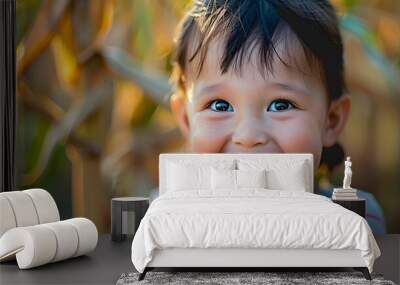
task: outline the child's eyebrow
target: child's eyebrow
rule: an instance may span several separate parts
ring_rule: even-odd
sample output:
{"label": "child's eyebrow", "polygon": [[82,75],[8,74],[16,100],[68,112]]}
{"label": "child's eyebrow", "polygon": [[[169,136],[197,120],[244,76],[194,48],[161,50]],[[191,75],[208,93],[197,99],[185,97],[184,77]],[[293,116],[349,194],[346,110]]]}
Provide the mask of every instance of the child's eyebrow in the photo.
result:
{"label": "child's eyebrow", "polygon": [[291,91],[302,95],[309,96],[311,96],[310,95],[309,91],[305,88],[304,89],[288,83],[280,82],[276,82],[268,84],[268,86],[272,86],[286,91]]}
{"label": "child's eyebrow", "polygon": [[222,83],[215,83],[213,84],[207,85],[200,87],[197,93],[197,96],[200,96],[209,93],[215,92],[219,90],[223,85]]}
{"label": "child's eyebrow", "polygon": [[[292,84],[283,82],[272,82],[274,83],[269,83],[265,86],[268,88],[274,87],[285,91],[289,91],[297,93],[301,95],[307,96],[311,96],[310,95],[309,91],[305,88],[298,87]],[[223,85],[222,83],[216,83],[214,84],[206,85],[199,88],[198,93],[197,91],[197,96],[201,97],[201,96],[206,94],[209,93],[217,92]]]}

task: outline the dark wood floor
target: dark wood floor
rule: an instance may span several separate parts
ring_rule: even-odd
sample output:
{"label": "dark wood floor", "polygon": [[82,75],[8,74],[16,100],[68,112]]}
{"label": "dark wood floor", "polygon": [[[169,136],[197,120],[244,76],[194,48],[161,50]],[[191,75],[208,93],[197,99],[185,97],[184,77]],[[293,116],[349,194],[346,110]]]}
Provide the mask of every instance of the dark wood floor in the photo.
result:
{"label": "dark wood floor", "polygon": [[391,234],[389,235],[384,235],[375,237],[381,251],[381,257],[376,260],[374,266],[374,272],[380,273],[384,275],[385,279],[391,280],[397,284],[400,284],[400,234]]}
{"label": "dark wood floor", "polygon": [[[99,242],[96,250],[88,255],[55,263],[27,270],[19,270],[15,261],[0,264],[0,284],[86,284],[115,284],[121,274],[125,272],[133,272],[134,268],[131,262],[130,253],[131,241],[116,243],[111,241],[110,235],[103,235],[99,237]],[[385,278],[400,284],[400,235],[385,235],[383,236],[377,236],[376,239],[382,252],[382,256],[375,261],[374,272],[383,274]]]}

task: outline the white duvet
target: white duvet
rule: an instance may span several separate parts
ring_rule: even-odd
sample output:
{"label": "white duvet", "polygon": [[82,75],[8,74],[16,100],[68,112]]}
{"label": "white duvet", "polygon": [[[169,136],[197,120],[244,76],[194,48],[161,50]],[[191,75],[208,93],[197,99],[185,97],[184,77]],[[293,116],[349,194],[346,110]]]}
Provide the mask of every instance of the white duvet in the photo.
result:
{"label": "white duvet", "polygon": [[257,189],[246,189],[246,190],[211,193],[195,191],[187,191],[166,193],[153,201],[146,214],[142,220],[133,240],[132,247],[132,261],[136,269],[141,273],[152,258],[154,249],[175,248],[299,248],[330,249],[359,249],[367,267],[371,273],[374,261],[381,254],[366,220],[354,213],[334,203],[329,199],[323,196],[306,192]]}

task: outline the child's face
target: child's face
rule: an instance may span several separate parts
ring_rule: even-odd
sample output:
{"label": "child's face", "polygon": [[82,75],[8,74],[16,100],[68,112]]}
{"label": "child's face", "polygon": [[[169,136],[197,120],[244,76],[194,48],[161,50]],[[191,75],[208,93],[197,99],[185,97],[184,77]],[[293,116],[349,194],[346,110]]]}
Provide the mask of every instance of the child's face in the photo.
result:
{"label": "child's face", "polygon": [[[350,107],[349,96],[343,96],[328,106],[328,97],[322,80],[319,76],[317,71],[311,71],[307,64],[299,47],[294,44],[291,47],[297,49],[298,58],[304,58],[297,61],[302,70],[306,70],[308,75],[301,73],[298,69],[286,67],[275,55],[273,74],[269,73],[264,79],[256,65],[258,49],[253,51],[249,62],[244,58],[241,75],[234,72],[232,68],[225,74],[221,76],[218,62],[222,55],[222,42],[215,41],[210,44],[201,74],[197,79],[194,71],[190,67],[186,74],[186,98],[180,98],[176,96],[171,99],[171,106],[178,119],[181,129],[187,140],[188,147],[194,153],[313,153],[315,166],[319,165],[322,147],[333,145],[345,124]],[[283,60],[292,64],[282,51],[282,45],[277,45],[277,50]]]}

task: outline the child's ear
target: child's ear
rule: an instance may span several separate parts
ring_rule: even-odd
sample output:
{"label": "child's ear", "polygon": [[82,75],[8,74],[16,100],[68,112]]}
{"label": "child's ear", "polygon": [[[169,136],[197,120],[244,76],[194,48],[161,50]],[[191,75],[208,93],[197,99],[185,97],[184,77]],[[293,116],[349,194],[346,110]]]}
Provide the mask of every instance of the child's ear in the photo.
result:
{"label": "child's ear", "polygon": [[189,132],[190,128],[189,124],[186,99],[182,93],[175,93],[171,96],[170,103],[171,109],[185,138],[186,138],[187,141],[189,138]]}
{"label": "child's ear", "polygon": [[351,101],[349,96],[346,94],[339,98],[332,101],[329,107],[325,126],[325,130],[323,138],[323,147],[329,147],[335,144],[343,130],[347,122],[351,107]]}

